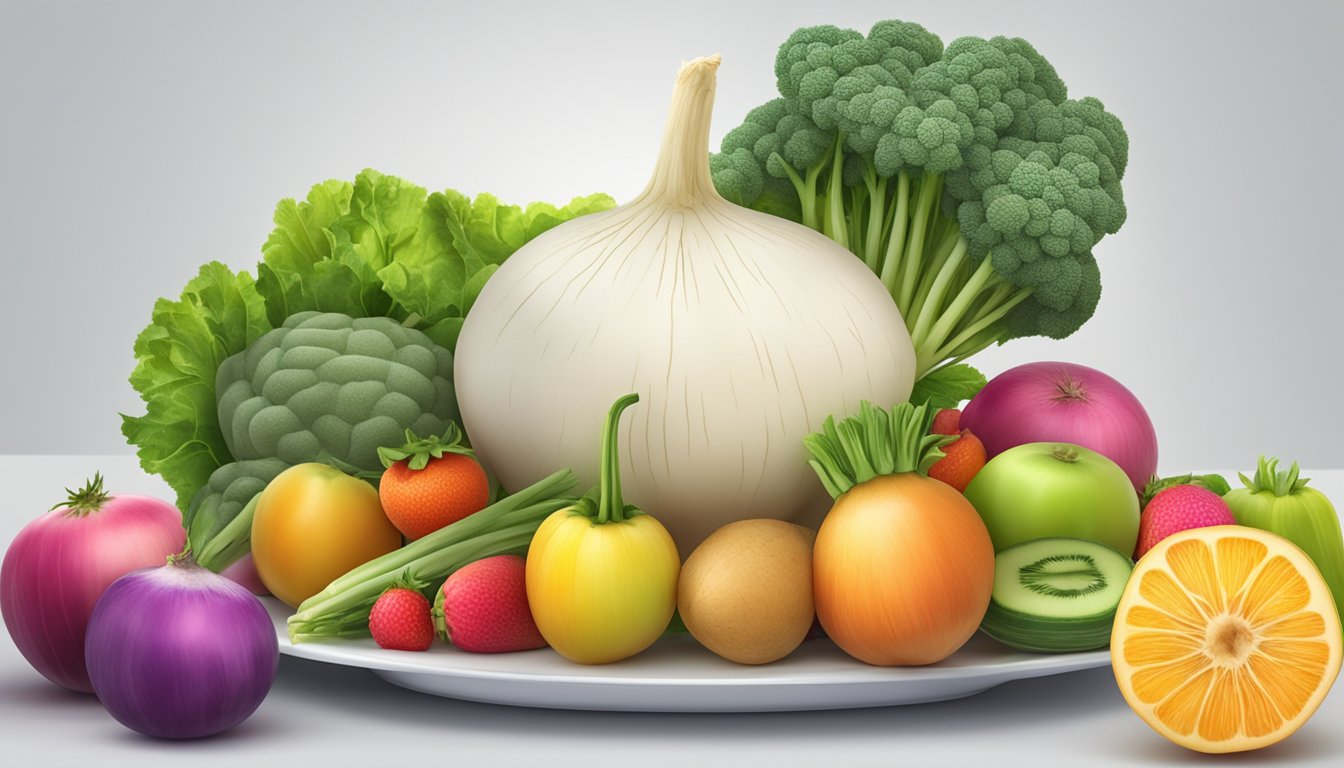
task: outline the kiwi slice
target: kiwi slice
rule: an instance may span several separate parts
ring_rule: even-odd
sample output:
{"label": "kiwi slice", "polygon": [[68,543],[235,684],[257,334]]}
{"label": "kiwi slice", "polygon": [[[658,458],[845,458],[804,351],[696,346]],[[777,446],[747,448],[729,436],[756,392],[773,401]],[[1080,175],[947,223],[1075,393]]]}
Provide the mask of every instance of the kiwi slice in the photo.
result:
{"label": "kiwi slice", "polygon": [[1108,645],[1117,606],[1134,564],[1127,555],[1097,542],[1073,538],[1047,538],[1025,542],[1003,550],[995,557],[995,576],[990,605],[980,627],[986,634],[1009,646],[1030,651],[1069,652],[1103,648]]}

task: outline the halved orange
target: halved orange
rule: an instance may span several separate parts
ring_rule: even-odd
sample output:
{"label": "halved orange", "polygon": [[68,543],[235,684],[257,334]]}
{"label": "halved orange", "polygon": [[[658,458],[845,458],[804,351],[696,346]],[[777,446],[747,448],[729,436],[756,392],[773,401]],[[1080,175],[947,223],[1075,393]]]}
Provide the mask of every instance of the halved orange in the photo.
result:
{"label": "halved orange", "polygon": [[1227,524],[1186,530],[1163,539],[1138,562],[1119,603],[1110,646],[1114,673],[1121,691],[1133,710],[1152,728],[1175,743],[1200,752],[1219,753],[1256,749],[1278,742],[1297,730],[1318,708],[1340,671],[1343,651],[1340,620],[1327,585],[1310,559],[1291,542],[1267,531]]}

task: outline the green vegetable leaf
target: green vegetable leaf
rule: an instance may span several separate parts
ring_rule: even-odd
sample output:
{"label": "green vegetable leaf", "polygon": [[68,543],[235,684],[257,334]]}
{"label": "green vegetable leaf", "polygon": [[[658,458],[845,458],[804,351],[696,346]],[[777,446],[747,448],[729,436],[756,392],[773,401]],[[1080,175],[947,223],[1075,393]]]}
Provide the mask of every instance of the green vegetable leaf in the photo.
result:
{"label": "green vegetable leaf", "polygon": [[280,326],[286,317],[304,309],[316,309],[319,303],[311,279],[320,264],[331,258],[332,244],[329,228],[348,211],[354,185],[344,181],[329,180],[313,187],[304,201],[300,202],[286,198],[277,205],[273,219],[276,226],[262,247],[264,263],[259,266],[259,291],[265,299],[268,315],[272,326]]}
{"label": "green vegetable leaf", "polygon": [[463,317],[469,311],[483,289],[487,281],[499,268],[499,264],[488,264],[475,273],[467,282],[463,290],[462,301]]}
{"label": "green vegetable leaf", "polygon": [[123,416],[122,432],[137,449],[142,468],[161,476],[177,494],[178,507],[185,510],[193,495],[204,486],[213,471],[231,460],[219,427],[215,395],[216,372],[223,359],[242,350],[271,328],[262,299],[251,277],[246,272],[234,273],[221,263],[208,262],[186,286],[179,300],[159,299],[153,308],[150,325],[137,337],[134,347],[137,364],[129,380],[148,406],[144,417]]}
{"label": "green vegetable leaf", "polygon": [[258,289],[265,299],[271,323],[278,326],[296,312],[310,310],[341,313],[356,317],[390,316],[404,321],[410,312],[399,308],[385,291],[379,272],[405,253],[422,247],[418,234],[426,193],[424,189],[397,178],[367,169],[359,174],[353,185],[331,180],[315,187],[303,203],[283,199],[276,210],[275,229],[263,247],[263,263],[259,265]]}
{"label": "green vegetable leaf", "polygon": [[418,471],[428,466],[430,459],[441,458],[447,453],[474,457],[474,452],[468,447],[461,445],[463,435],[455,422],[449,422],[443,437],[432,435],[422,439],[408,428],[405,433],[406,443],[397,447],[386,446],[378,448],[377,453],[383,466],[389,469],[398,461],[408,460],[409,469]]}
{"label": "green vegetable leaf", "polygon": [[1144,489],[1141,500],[1141,510],[1147,506],[1158,493],[1169,488],[1182,485],[1191,485],[1208,490],[1220,496],[1226,495],[1231,489],[1230,484],[1223,476],[1216,474],[1198,475],[1187,474],[1165,478],[1161,478],[1155,475],[1147,484]]}
{"label": "green vegetable leaf", "polygon": [[808,462],[833,498],[837,498],[854,486],[880,476],[916,472],[925,476],[930,467],[945,456],[941,448],[956,440],[958,436],[929,433],[936,410],[923,404],[899,403],[887,411],[865,400],[860,402],[859,414],[838,421],[832,416],[827,417],[820,432],[808,434],[803,441],[810,458]]}
{"label": "green vegetable leaf", "polygon": [[963,401],[973,398],[987,383],[986,377],[978,370],[968,364],[960,363],[945,366],[935,369],[916,381],[908,402],[917,405],[926,404],[938,409],[958,407]]}
{"label": "green vegetable leaf", "polygon": [[423,331],[435,344],[454,350],[465,315],[498,265],[528,240],[566,220],[615,205],[608,195],[580,196],[561,209],[538,202],[524,208],[504,205],[490,194],[473,199],[451,190],[428,196],[425,189],[398,178],[365,169],[351,182],[332,180],[315,185],[303,200],[284,199],[275,207],[274,228],[264,243],[256,279],[216,263],[207,264],[176,301],[160,300],[135,345],[137,365],[130,381],[147,405],[145,416],[123,416],[123,431],[147,471],[162,475],[178,495],[178,506],[186,510],[217,468],[234,460],[222,436],[215,394],[216,374],[221,363],[300,311],[339,312],[356,318],[387,317]]}
{"label": "green vegetable leaf", "polygon": [[[533,203],[524,208],[502,204],[494,195],[482,194],[472,199],[452,189],[430,195],[425,203],[417,246],[397,255],[395,260],[379,272],[386,290],[402,307],[427,319],[430,328],[448,318],[463,318],[494,269],[526,242],[565,221],[612,207],[615,201],[604,193],[576,198],[562,208],[543,203]],[[456,333],[455,329],[444,334],[455,348]],[[460,322],[446,326],[460,328]]]}

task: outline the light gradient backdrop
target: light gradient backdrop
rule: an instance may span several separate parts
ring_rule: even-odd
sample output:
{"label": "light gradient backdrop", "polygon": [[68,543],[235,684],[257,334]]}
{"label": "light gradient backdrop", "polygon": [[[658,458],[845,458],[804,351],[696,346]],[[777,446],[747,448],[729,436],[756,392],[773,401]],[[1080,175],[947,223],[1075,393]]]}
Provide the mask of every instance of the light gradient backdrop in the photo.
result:
{"label": "light gradient backdrop", "polygon": [[257,261],[275,203],[329,177],[349,178],[369,166],[430,187],[494,193],[507,201],[561,200],[598,190],[624,201],[640,190],[654,159],[675,70],[682,59],[722,52],[713,142],[774,93],[773,62],[776,46],[798,25],[831,23],[863,29],[892,15],[917,21],[944,36],[1005,34],[1027,37],[1058,67],[1074,96],[1097,95],[1124,121],[1133,143],[1125,189],[1130,221],[1097,249],[1105,288],[1095,319],[1067,341],[1019,340],[974,358],[988,375],[1030,360],[1061,359],[1092,365],[1118,377],[1144,401],[1158,429],[1164,470],[1253,465],[1259,451],[1279,454],[1315,467],[1344,467],[1341,322],[1342,70],[1338,65],[1344,3],[804,2],[325,3],[3,2],[0,21],[0,453],[125,453],[117,412],[140,413],[140,402],[127,383],[133,342],[157,296],[174,296],[205,260],[248,269]]}

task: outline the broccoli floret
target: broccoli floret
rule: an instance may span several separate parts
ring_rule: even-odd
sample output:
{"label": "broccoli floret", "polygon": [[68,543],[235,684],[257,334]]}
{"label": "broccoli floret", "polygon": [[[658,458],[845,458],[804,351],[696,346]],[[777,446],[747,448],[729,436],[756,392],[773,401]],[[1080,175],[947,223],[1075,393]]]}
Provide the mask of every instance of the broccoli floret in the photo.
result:
{"label": "broccoli floret", "polygon": [[710,164],[717,187],[733,202],[791,218],[828,235],[863,259],[884,281],[902,312],[916,346],[920,376],[949,360],[964,358],[991,344],[1026,335],[1068,336],[1092,315],[1100,295],[1100,278],[1093,252],[1101,238],[1118,230],[1126,218],[1121,183],[1128,160],[1128,140],[1120,121],[1095,98],[1070,99],[1057,71],[1030,43],[1019,38],[958,38],[945,47],[937,36],[917,24],[894,20],[876,23],[868,35],[830,25],[799,29],[781,46],[774,66],[780,97],[752,110],[743,124],[729,133]]}

